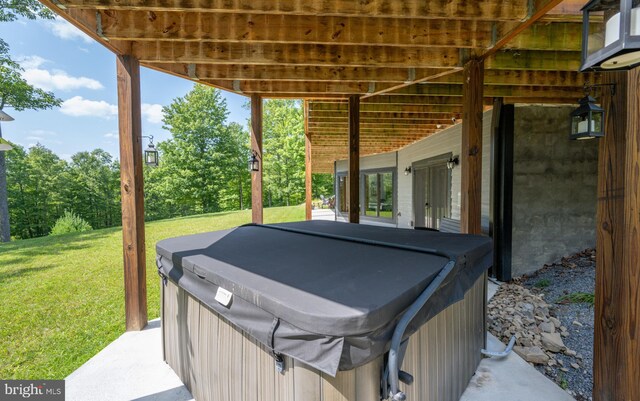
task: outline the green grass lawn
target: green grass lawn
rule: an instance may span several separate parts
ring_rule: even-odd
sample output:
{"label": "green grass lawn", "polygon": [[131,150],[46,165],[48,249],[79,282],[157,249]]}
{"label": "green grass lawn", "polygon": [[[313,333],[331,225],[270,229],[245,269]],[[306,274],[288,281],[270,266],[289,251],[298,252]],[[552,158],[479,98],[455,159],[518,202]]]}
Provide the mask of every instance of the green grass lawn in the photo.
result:
{"label": "green grass lawn", "polygon": [[[81,233],[25,240],[0,245],[0,379],[63,379],[124,332],[124,305],[122,239],[121,228],[112,228]],[[162,239],[187,234],[231,228],[251,221],[251,211],[241,211],[196,216],[146,223],[147,280],[149,319],[159,317],[159,280],[155,264],[155,243]],[[304,206],[265,209],[265,223],[304,220]]]}

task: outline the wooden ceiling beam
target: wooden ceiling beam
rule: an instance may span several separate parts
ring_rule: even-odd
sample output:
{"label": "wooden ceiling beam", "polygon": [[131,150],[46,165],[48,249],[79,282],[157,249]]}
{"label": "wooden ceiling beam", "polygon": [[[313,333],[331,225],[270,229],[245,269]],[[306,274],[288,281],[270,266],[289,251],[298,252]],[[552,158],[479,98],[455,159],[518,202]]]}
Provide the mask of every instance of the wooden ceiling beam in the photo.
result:
{"label": "wooden ceiling beam", "polygon": [[404,82],[408,80],[414,75],[420,76],[434,73],[440,69],[406,68],[395,68],[323,66],[267,65],[246,65],[226,64],[222,65],[204,64],[189,64],[167,63],[154,63],[149,65],[155,68],[172,72],[187,77],[191,75],[198,79],[251,81],[256,80],[309,81],[347,82],[352,81],[358,82],[362,81],[391,82]]}
{"label": "wooden ceiling beam", "polygon": [[503,46],[503,49],[545,50],[566,51],[581,52],[582,22],[554,22],[552,23],[537,23],[532,25],[516,36]]}
{"label": "wooden ceiling beam", "polygon": [[489,0],[479,0],[471,2],[464,0],[407,0],[400,2],[392,0],[372,0],[366,1],[340,0],[327,1],[271,0],[56,0],[68,8],[112,9],[118,10],[162,11],[217,13],[272,14],[350,16],[438,19],[503,20],[520,21],[528,16],[528,2],[523,0],[513,1]]}
{"label": "wooden ceiling beam", "polygon": [[244,43],[289,43],[310,44],[392,46],[482,48],[490,46],[494,27],[494,22],[448,19],[437,20],[357,17],[313,16],[305,16],[286,14],[249,14],[141,11],[106,10],[101,12],[103,34],[113,40],[150,41],[182,41]]}
{"label": "wooden ceiling beam", "polygon": [[[413,121],[391,120],[376,122],[370,120],[360,122],[361,129],[371,129],[372,131],[385,130],[411,130],[440,129],[446,126],[443,124],[439,124],[427,122]],[[331,130],[337,128],[344,128],[349,126],[341,121],[333,122],[326,122],[328,121],[321,122],[313,120],[314,121],[309,121],[309,127],[311,131],[320,132],[318,131]],[[451,120],[447,122],[451,125]]]}
{"label": "wooden ceiling beam", "polygon": [[500,50],[517,36],[530,27],[547,13],[563,1],[564,0],[534,0],[527,4],[532,6],[523,21],[514,28],[503,34],[501,36],[493,45],[493,46],[482,54],[482,59],[485,59],[491,56]]}
{"label": "wooden ceiling beam", "polygon": [[[484,85],[484,90],[485,98],[498,97],[535,97],[543,99],[546,98],[565,98],[579,96],[583,93],[583,87],[548,87],[533,85],[528,86],[506,85]],[[462,86],[457,84],[451,84],[429,83],[404,88],[393,93],[397,95],[444,96],[451,96],[458,97],[462,96]]]}
{"label": "wooden ceiling beam", "polygon": [[[430,113],[408,112],[372,112],[365,110],[360,110],[361,120],[374,119],[394,119],[425,120],[436,121],[436,123],[446,123],[451,121],[452,115],[451,113]],[[333,111],[315,110],[309,112],[309,119],[317,121],[342,120],[346,120],[348,116],[347,113],[339,111]]]}
{"label": "wooden ceiling beam", "polygon": [[527,70],[550,71],[578,71],[581,64],[581,57],[580,52],[558,51],[517,50],[508,50],[495,53],[485,61],[485,69],[508,70]]}
{"label": "wooden ceiling beam", "polygon": [[208,83],[218,87],[230,86],[235,90],[245,94],[260,93],[264,94],[269,93],[285,94],[290,93],[307,93],[311,94],[316,93],[322,94],[327,93],[342,94],[346,95],[367,93],[371,87],[368,82],[338,82],[298,81],[280,81],[276,80],[254,81],[241,81],[234,85],[234,83],[229,81],[205,80],[199,80],[204,83]]}
{"label": "wooden ceiling beam", "polygon": [[[581,87],[588,83],[600,82],[600,74],[596,73],[580,73],[577,71],[539,71],[517,70],[490,70],[486,69],[484,73],[484,81],[485,85],[498,85],[541,86],[552,87],[556,86],[567,87]],[[462,74],[454,74],[431,81],[433,83],[441,83],[462,84]]]}
{"label": "wooden ceiling beam", "polygon": [[[373,104],[361,103],[361,113],[394,112],[428,113],[460,113],[462,109],[460,105],[439,105],[417,104]],[[342,111],[346,109],[342,107],[342,103],[321,103],[315,100],[310,107],[314,107],[310,110],[337,111]]]}
{"label": "wooden ceiling beam", "polygon": [[267,65],[271,64],[286,65],[306,65],[335,67],[335,65],[357,67],[434,68],[447,68],[457,66],[461,58],[458,50],[453,48],[448,49],[436,48],[353,46],[336,45],[330,46],[321,45],[281,44],[258,44],[250,45],[238,43],[209,43],[156,41],[158,42],[132,42],[132,53],[143,63],[163,62],[219,64]]}

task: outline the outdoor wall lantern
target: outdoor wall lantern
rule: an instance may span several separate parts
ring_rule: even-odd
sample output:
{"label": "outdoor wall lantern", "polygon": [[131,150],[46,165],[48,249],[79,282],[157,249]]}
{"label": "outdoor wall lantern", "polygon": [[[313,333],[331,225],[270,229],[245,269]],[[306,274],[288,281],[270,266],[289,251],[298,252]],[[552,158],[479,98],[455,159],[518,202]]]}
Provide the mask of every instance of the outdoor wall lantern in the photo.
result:
{"label": "outdoor wall lantern", "polygon": [[596,70],[630,69],[640,64],[640,0],[591,0],[582,8],[583,16],[582,51],[582,60],[581,71]]}
{"label": "outdoor wall lantern", "polygon": [[150,166],[157,167],[159,164],[159,156],[158,152],[153,143],[153,136],[152,135],[148,136],[141,136],[149,139],[149,143],[148,147],[144,151],[144,156],[145,164]]}
{"label": "outdoor wall lantern", "polygon": [[449,170],[453,170],[455,166],[457,166],[459,163],[459,156],[453,156],[455,157],[451,157],[447,162],[447,167]]}
{"label": "outdoor wall lantern", "polygon": [[252,151],[252,155],[249,161],[249,171],[252,172],[258,172],[260,168],[260,164],[257,153],[256,151]]}
{"label": "outdoor wall lantern", "polygon": [[410,175],[412,170],[411,166],[407,166],[409,167],[406,167],[404,171],[404,175],[406,176]]}
{"label": "outdoor wall lantern", "polygon": [[604,109],[595,104],[596,100],[588,94],[585,97],[579,100],[580,104],[578,108],[571,112],[570,116],[571,120],[571,127],[570,140],[576,140],[589,139],[603,137],[604,135]]}

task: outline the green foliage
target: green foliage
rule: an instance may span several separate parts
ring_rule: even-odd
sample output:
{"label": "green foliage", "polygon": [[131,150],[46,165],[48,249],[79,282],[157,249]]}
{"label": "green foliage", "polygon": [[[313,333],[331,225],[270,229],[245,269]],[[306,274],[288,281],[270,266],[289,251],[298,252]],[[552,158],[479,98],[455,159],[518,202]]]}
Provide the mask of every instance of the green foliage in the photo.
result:
{"label": "green foliage", "polygon": [[8,22],[13,21],[20,17],[24,17],[28,19],[34,19],[38,18],[50,19],[54,18],[53,12],[43,5],[37,0],[0,0],[0,22]]}
{"label": "green foliage", "polygon": [[334,181],[333,174],[322,173],[320,174],[312,174],[312,193],[314,199],[320,198],[321,195],[327,198],[331,197],[334,193]]}
{"label": "green foliage", "polygon": [[16,145],[12,151],[6,152],[7,166],[8,196],[12,234],[15,238],[22,239],[48,235],[56,221],[68,207],[73,210],[94,228],[108,227],[121,224],[120,197],[119,164],[105,151],[98,149],[91,152],[81,152],[73,156],[70,163],[62,160],[51,151],[41,145],[36,145],[28,150]]}
{"label": "green foliage", "polygon": [[250,177],[246,167],[249,156],[249,134],[238,124],[226,122],[228,112],[225,100],[219,90],[201,85],[195,85],[191,92],[181,98],[175,99],[172,104],[164,108],[164,125],[173,135],[171,139],[158,144],[160,155],[160,166],[156,168],[145,168],[146,191],[146,206],[150,220],[163,218],[246,208],[250,195]]}
{"label": "green foliage", "polygon": [[304,159],[305,155],[303,111],[300,101],[287,99],[265,100],[263,112],[263,172],[265,205],[270,206],[285,206],[303,203],[305,194]]}
{"label": "green foliage", "polygon": [[[63,379],[122,334],[125,330],[122,266],[122,233],[120,229],[112,228],[59,236],[52,236],[0,244],[0,322],[0,376],[4,379]],[[159,280],[155,263],[155,245],[159,240],[171,237],[234,227],[251,221],[251,211],[229,212],[146,223],[146,270],[149,319],[159,317]],[[304,220],[304,208],[298,207],[265,209],[265,222],[271,223]]]}
{"label": "green foliage", "polygon": [[20,73],[22,69],[13,63],[7,55],[4,59],[0,57],[0,111],[7,105],[18,111],[29,109],[47,109],[61,105],[61,100],[55,97],[54,94],[32,86],[23,79]]}
{"label": "green foliage", "polygon": [[539,288],[544,288],[548,287],[551,283],[549,279],[540,279],[542,280],[538,280],[535,284],[534,282],[534,287]]}
{"label": "green foliage", "polygon": [[89,223],[74,213],[66,210],[62,217],[57,220],[52,228],[51,235],[57,235],[73,233],[79,232],[90,231],[93,229]]}
{"label": "green foliage", "polygon": [[561,296],[555,303],[586,303],[592,306],[594,305],[594,293],[575,292],[573,293]]}

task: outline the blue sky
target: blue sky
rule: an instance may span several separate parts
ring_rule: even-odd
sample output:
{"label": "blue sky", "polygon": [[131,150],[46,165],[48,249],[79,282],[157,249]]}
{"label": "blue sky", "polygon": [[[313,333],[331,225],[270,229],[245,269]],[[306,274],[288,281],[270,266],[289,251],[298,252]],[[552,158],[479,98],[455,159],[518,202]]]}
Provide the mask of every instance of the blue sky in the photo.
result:
{"label": "blue sky", "polygon": [[[51,91],[64,102],[62,107],[43,111],[17,111],[6,107],[5,112],[14,117],[16,121],[2,123],[2,136],[12,142],[27,147],[40,143],[66,159],[76,152],[101,148],[118,157],[117,97],[115,55],[62,19],[52,21],[26,20],[0,24],[0,35],[10,46],[12,59],[20,62],[24,70],[23,77],[33,85]],[[184,96],[194,84],[190,81],[154,71],[143,67],[141,71],[141,94],[143,106],[143,135],[154,135],[156,142],[170,138],[170,133],[162,129],[161,108],[177,97]],[[228,119],[245,125],[250,112],[242,108],[247,98],[223,91],[230,113]]]}

